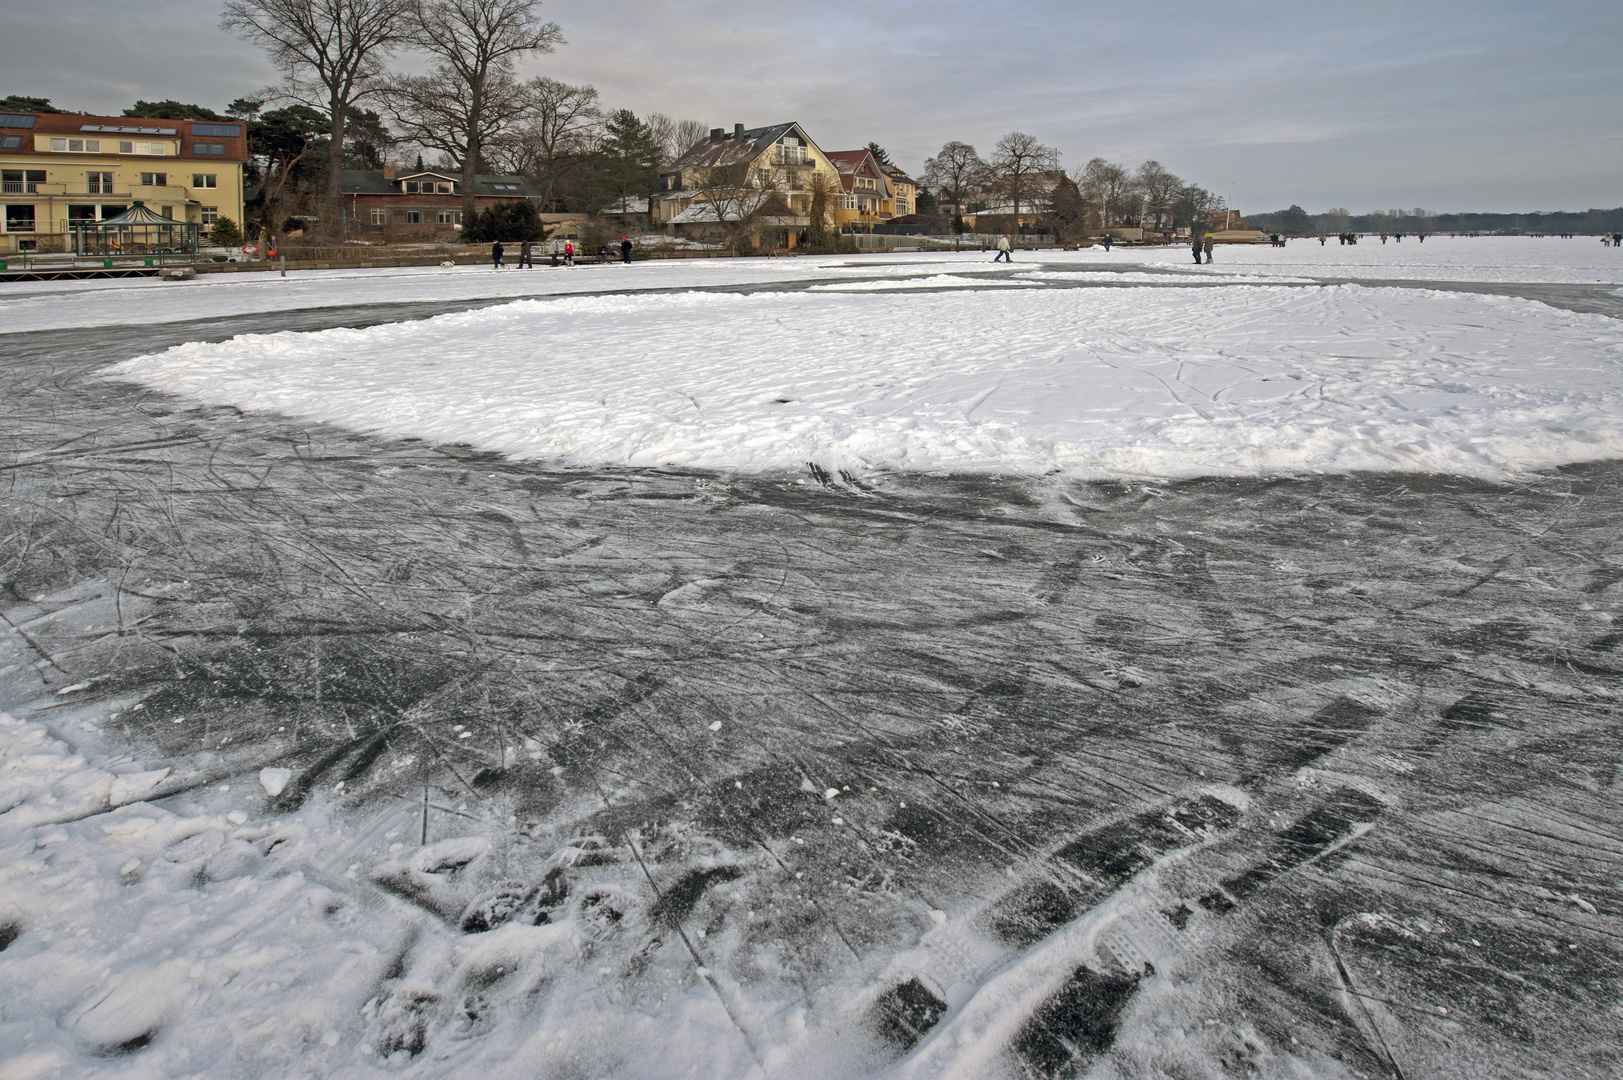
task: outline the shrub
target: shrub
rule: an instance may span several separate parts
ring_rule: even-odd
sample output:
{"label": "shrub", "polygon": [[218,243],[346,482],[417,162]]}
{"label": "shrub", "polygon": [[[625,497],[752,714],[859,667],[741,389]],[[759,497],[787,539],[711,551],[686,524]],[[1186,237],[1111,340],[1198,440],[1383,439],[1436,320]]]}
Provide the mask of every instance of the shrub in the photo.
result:
{"label": "shrub", "polygon": [[223,246],[234,246],[242,243],[242,233],[235,221],[227,217],[220,217],[212,225],[208,231],[208,239],[211,244]]}
{"label": "shrub", "polygon": [[476,213],[471,221],[465,222],[460,237],[465,242],[472,243],[537,241],[544,238],[545,231],[534,205],[527,201],[512,201],[493,205]]}

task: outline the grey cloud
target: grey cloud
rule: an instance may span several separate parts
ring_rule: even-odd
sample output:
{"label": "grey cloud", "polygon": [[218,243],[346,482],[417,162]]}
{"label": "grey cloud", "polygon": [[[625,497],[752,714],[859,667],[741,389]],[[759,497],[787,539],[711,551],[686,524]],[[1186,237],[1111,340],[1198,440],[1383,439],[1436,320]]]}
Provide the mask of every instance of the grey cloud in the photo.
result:
{"label": "grey cloud", "polygon": [[[1423,5],[1361,0],[1331,6],[1268,0],[1222,5],[1190,0],[1135,6],[1038,0],[942,0],[938,3],[760,0],[554,0],[542,10],[563,26],[569,45],[524,64],[526,73],[595,84],[608,104],[699,119],[712,126],[797,119],[829,150],[879,141],[904,165],[915,169],[948,138],[989,148],[1004,131],[1023,129],[1063,149],[1068,165],[1099,155],[1131,163],[1150,157],[1220,192],[1232,187],[1241,209],[1425,206],[1440,209],[1584,208],[1623,202],[1616,165],[1622,132],[1623,6],[1591,0],[1563,0],[1537,5],[1500,0],[1434,0]],[[174,97],[219,105],[266,83],[274,74],[255,50],[217,30],[218,0],[67,0],[47,8],[9,15],[0,54],[6,92],[48,95],[66,107],[118,111],[136,97]]]}

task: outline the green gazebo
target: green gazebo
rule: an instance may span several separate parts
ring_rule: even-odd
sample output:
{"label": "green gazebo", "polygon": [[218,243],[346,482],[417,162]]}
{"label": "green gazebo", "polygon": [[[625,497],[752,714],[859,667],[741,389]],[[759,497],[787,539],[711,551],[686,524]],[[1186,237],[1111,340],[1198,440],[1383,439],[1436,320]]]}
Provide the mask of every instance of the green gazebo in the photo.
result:
{"label": "green gazebo", "polygon": [[95,222],[83,222],[72,225],[75,257],[99,257],[103,259],[140,257],[147,265],[197,261],[201,228],[197,223],[173,220],[156,213],[137,200],[129,209],[115,217]]}

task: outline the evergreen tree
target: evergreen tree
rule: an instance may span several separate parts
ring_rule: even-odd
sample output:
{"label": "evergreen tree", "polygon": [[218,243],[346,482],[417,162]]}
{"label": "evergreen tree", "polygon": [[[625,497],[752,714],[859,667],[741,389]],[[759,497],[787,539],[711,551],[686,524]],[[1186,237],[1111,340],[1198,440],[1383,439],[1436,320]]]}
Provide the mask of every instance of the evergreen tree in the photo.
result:
{"label": "evergreen tree", "polygon": [[0,111],[10,111],[49,114],[63,114],[67,111],[51,106],[50,99],[16,95],[8,95],[0,99]]}
{"label": "evergreen tree", "polygon": [[125,117],[170,120],[212,121],[226,121],[230,119],[200,105],[183,103],[170,99],[151,102],[138,100],[121,114]]}
{"label": "evergreen tree", "polygon": [[882,165],[890,165],[892,164],[885,149],[880,144],[871,141],[866,147]]}
{"label": "evergreen tree", "polygon": [[597,173],[604,204],[620,205],[627,197],[646,196],[652,191],[662,157],[662,149],[650,126],[639,119],[629,109],[619,109],[610,114],[604,128],[605,137],[597,156]]}

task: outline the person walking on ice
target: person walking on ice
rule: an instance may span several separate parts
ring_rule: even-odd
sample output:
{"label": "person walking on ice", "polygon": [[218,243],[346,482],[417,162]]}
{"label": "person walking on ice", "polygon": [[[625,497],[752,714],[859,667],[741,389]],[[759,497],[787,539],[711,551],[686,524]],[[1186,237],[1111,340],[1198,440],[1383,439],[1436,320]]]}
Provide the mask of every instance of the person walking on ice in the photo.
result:
{"label": "person walking on ice", "polygon": [[1006,234],[999,237],[997,245],[997,254],[994,258],[994,262],[1000,261],[1012,262],[1010,237]]}
{"label": "person walking on ice", "polygon": [[1205,263],[1210,264],[1213,260],[1213,253],[1214,243],[1212,235],[1208,233],[1204,238],[1203,247],[1205,258]]}
{"label": "person walking on ice", "polygon": [[491,255],[493,262],[493,269],[500,269],[502,266],[502,262],[504,251],[502,244],[498,241],[493,243],[491,251]]}
{"label": "person walking on ice", "polygon": [[521,241],[518,268],[533,268],[532,253],[532,242],[528,240]]}
{"label": "person walking on ice", "polygon": [[633,244],[628,237],[622,237],[620,247],[624,264],[629,264],[631,261],[631,255],[633,248]]}
{"label": "person walking on ice", "polygon": [[1202,245],[1201,234],[1197,231],[1192,230],[1191,235],[1192,239],[1191,246],[1194,262],[1199,265],[1202,261]]}

